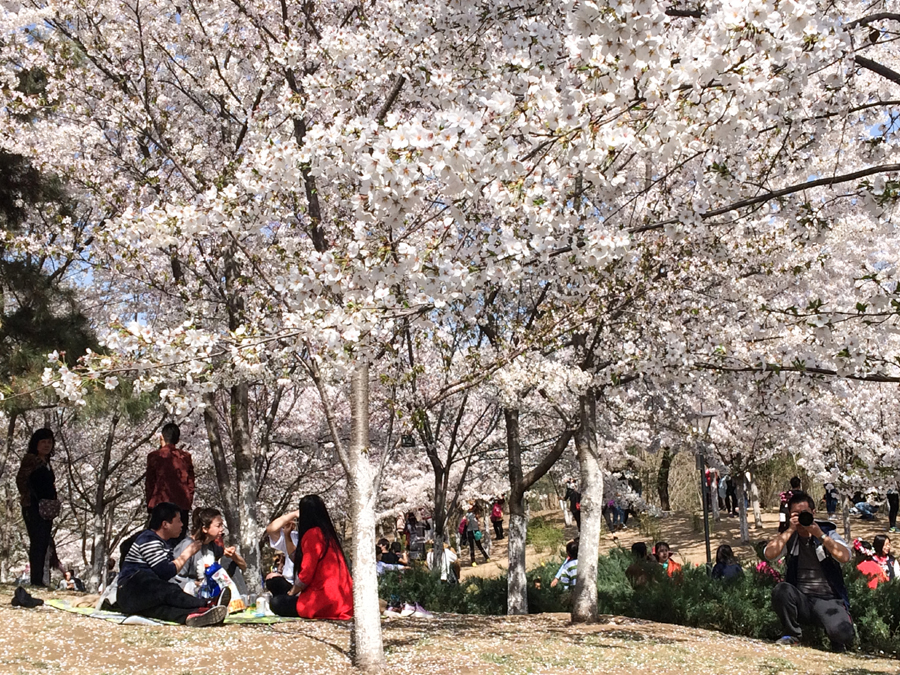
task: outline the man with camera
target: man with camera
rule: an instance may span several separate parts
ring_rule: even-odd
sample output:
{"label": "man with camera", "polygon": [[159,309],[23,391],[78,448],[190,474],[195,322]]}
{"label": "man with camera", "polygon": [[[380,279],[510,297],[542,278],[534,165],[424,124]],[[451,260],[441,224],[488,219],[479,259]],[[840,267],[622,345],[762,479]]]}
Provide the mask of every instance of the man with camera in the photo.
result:
{"label": "man with camera", "polygon": [[815,502],[807,493],[794,492],[787,503],[788,527],[768,543],[765,550],[766,559],[772,562],[784,554],[786,558],[786,580],[776,585],[772,592],[773,607],[783,626],[785,635],[776,642],[783,645],[797,644],[802,634],[801,624],[818,624],[824,628],[836,652],[846,650],[853,641],[854,631],[849,612],[849,601],[840,566],[851,559],[851,550],[837,533],[834,523],[814,520]]}

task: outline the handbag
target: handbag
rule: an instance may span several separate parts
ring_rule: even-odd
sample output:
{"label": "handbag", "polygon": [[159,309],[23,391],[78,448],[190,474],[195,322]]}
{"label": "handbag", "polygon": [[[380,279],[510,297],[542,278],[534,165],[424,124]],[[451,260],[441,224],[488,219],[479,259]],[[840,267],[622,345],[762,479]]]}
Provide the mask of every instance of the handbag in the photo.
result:
{"label": "handbag", "polygon": [[474,537],[475,541],[481,541],[483,536],[482,532],[480,530],[476,530],[474,533]]}
{"label": "handbag", "polygon": [[41,518],[45,520],[52,520],[59,516],[61,509],[61,502],[57,499],[40,499],[38,503],[38,511]]}

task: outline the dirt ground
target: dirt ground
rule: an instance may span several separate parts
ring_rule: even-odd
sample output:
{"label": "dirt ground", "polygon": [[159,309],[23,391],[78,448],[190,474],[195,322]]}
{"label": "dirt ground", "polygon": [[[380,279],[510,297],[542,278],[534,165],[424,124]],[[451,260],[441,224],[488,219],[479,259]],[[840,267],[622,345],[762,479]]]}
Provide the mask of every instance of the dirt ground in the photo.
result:
{"label": "dirt ground", "polygon": [[[388,672],[394,675],[428,673],[432,675],[516,675],[527,673],[554,675],[644,672],[665,675],[815,673],[862,675],[899,672],[900,662],[856,655],[835,655],[803,647],[779,648],[772,644],[700,630],[606,616],[597,625],[570,625],[568,615],[553,614],[522,617],[489,617],[439,615],[432,619],[392,619],[382,622]],[[16,609],[9,605],[13,587],[0,587],[0,674],[132,675],[257,675],[261,673],[352,674],[349,655],[350,626],[334,622],[299,622],[267,626],[249,625],[194,629],[170,626],[121,626],[48,608]],[[65,594],[50,592],[37,595],[54,598]]]}
{"label": "dirt ground", "polygon": [[[677,561],[700,565],[706,562],[705,542],[701,519],[697,519],[697,528],[691,514],[673,513],[655,521],[658,539],[669,543]],[[710,514],[710,526],[711,554],[714,562],[717,547],[722,544],[730,544],[738,558],[747,563],[758,560],[750,544],[740,544],[739,519],[723,517],[720,522],[714,522]],[[491,561],[482,564],[482,556],[476,551],[476,568],[469,567],[469,549],[464,550],[462,577],[476,576],[489,577],[498,575],[508,567],[506,539],[492,542]],[[631,518],[626,529],[611,535],[605,528],[601,536],[600,549],[602,553],[618,546],[628,550],[634,542],[643,541],[652,546],[654,538],[640,531],[638,520]],[[851,520],[851,535],[870,541],[876,534],[887,534],[887,518],[882,516],[872,521],[864,521],[852,515]],[[763,528],[753,528],[751,513],[750,539],[754,542],[771,539],[777,532],[779,513],[775,512],[762,512]],[[564,528],[567,541],[579,535],[575,526],[564,527],[563,516],[559,510],[532,513],[532,518],[541,518]],[[548,560],[561,560],[557,553],[547,550],[538,553],[529,545],[526,549],[527,568],[531,569]],[[839,519],[835,521],[839,534],[843,535],[843,524]],[[893,535],[895,547],[900,541],[900,535]]]}

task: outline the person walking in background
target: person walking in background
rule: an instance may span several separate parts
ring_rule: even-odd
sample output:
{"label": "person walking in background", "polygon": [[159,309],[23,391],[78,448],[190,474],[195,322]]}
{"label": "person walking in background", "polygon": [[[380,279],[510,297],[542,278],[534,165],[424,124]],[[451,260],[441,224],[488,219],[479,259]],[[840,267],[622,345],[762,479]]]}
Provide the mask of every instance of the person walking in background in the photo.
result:
{"label": "person walking in background", "polygon": [[29,560],[32,586],[47,586],[49,582],[49,570],[47,566],[48,553],[51,549],[53,520],[59,513],[61,508],[55,485],[55,476],[50,461],[54,451],[55,443],[53,432],[47,428],[40,428],[33,433],[17,473],[16,482],[20,497],[23,518],[29,540]]}
{"label": "person walking in background", "polygon": [[576,488],[576,484],[573,479],[569,479],[566,484],[566,491],[563,499],[568,502],[571,513],[576,523],[576,527],[580,531],[581,514],[580,511],[581,493]]}
{"label": "person walking in background", "polygon": [[348,620],[353,618],[352,581],[342,548],[326,506],[319,495],[307,495],[300,499],[297,522],[297,533],[300,541],[294,553],[294,565],[296,572],[296,580],[287,595],[273,596],[271,603],[271,610],[279,616],[318,619]]}
{"label": "person walking in background", "polygon": [[148,511],[152,511],[157,504],[164,502],[176,504],[180,508],[183,530],[171,542],[173,546],[180,542],[186,535],[195,492],[195,477],[191,454],[176,447],[180,439],[180,429],[176,423],[167,423],[161,430],[161,447],[148,455],[145,488],[146,501]]}
{"label": "person walking in background", "polygon": [[490,518],[494,529],[495,535],[497,540],[502,540],[504,536],[503,529],[503,506],[504,500],[502,497],[498,497],[493,503]]}
{"label": "person walking in background", "polygon": [[897,527],[897,521],[898,511],[900,511],[900,494],[895,486],[887,491],[887,499],[889,507],[889,532],[893,533],[900,531]]}
{"label": "person walking in background", "polygon": [[736,492],[736,484],[732,475],[727,475],[724,480],[726,486],[725,503],[725,508],[729,515],[735,517],[739,515],[739,507]]}
{"label": "person walking in background", "polygon": [[827,483],[825,486],[825,492],[823,499],[826,508],[827,516],[829,520],[833,519],[838,506],[838,500],[839,494],[832,483]]}
{"label": "person walking in background", "polygon": [[482,534],[480,524],[480,512],[474,502],[470,502],[468,511],[465,516],[466,522],[466,536],[470,551],[471,565],[473,567],[477,566],[475,562],[475,547],[477,547],[484,557],[484,562],[489,562],[489,557],[481,544]]}

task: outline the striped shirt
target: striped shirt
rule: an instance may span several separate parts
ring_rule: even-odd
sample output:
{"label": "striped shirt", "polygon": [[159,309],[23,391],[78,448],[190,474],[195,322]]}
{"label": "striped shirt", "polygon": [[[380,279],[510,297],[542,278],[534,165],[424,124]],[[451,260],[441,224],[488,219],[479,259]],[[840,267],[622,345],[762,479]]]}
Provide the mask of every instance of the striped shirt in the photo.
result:
{"label": "striped shirt", "polygon": [[555,578],[559,580],[562,586],[567,589],[575,586],[576,581],[578,562],[576,558],[571,560],[567,560],[559,569],[555,577]]}
{"label": "striped shirt", "polygon": [[166,581],[174,577],[177,572],[174,562],[174,555],[172,547],[152,530],[148,529],[140,533],[128,552],[120,568],[119,581],[120,585],[129,579],[138,572],[147,570],[151,571],[161,579]]}

